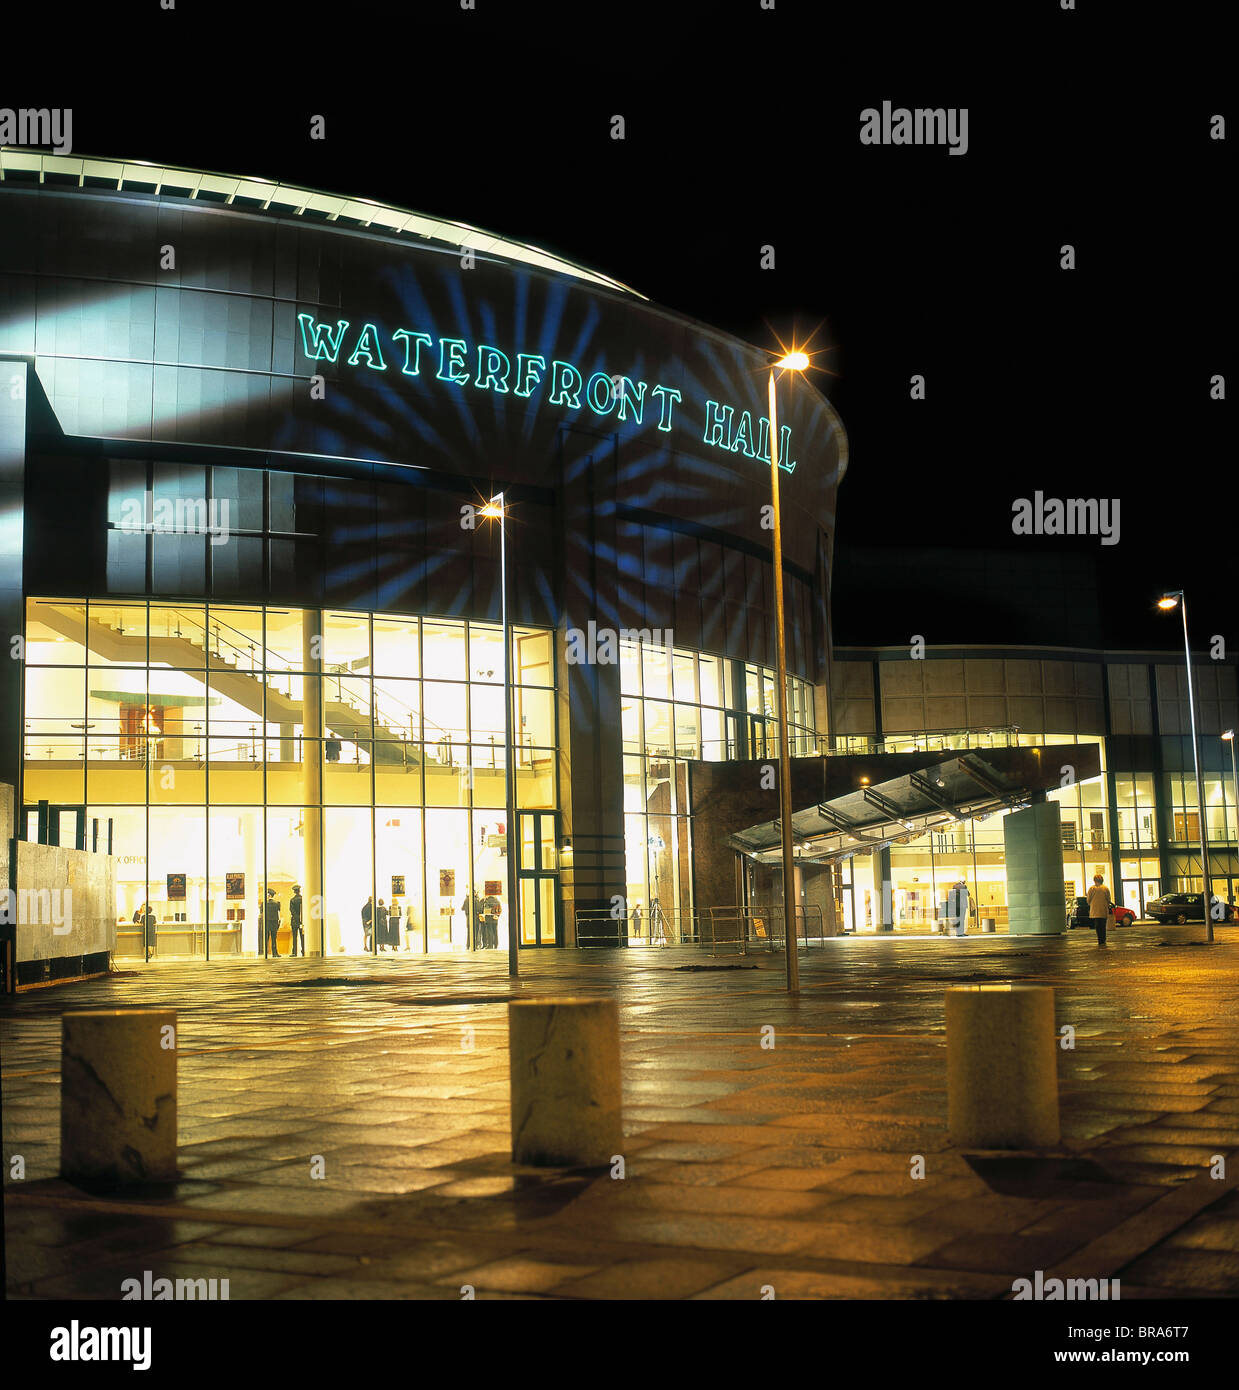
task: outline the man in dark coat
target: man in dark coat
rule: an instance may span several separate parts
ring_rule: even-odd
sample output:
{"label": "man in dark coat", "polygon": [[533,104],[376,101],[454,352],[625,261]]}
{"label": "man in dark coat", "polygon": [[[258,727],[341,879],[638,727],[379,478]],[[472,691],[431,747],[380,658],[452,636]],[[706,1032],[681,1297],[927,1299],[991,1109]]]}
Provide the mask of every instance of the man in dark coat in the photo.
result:
{"label": "man in dark coat", "polygon": [[388,913],[384,900],[380,899],[377,908],[375,917],[376,925],[376,942],[380,951],[387,951],[389,926],[388,921]]}
{"label": "man in dark coat", "polygon": [[275,890],[268,888],[264,914],[265,927],[264,956],[268,954],[268,947],[270,956],[278,957],[277,936],[280,925],[280,907],[275,895]]}
{"label": "man in dark coat", "polygon": [[301,953],[305,957],[305,940],[302,922],[303,902],[300,886],[294,885],[293,893],[289,903],[291,934],[291,955],[296,956],[298,940],[300,937]]}
{"label": "man in dark coat", "polygon": [[361,909],[361,918],[363,929],[364,948],[368,953],[372,947],[371,933],[373,914],[373,899],[371,895]]}

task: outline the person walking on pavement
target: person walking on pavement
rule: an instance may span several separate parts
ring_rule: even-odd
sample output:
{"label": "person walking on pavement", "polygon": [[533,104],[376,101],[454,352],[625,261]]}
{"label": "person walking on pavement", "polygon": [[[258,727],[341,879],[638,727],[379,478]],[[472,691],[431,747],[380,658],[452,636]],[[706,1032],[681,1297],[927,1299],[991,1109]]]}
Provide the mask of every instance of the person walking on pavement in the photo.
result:
{"label": "person walking on pavement", "polygon": [[291,934],[291,955],[296,957],[298,940],[300,938],[302,957],[306,955],[304,933],[302,924],[303,902],[300,886],[294,884],[293,893],[289,902]]}
{"label": "person walking on pavement", "polygon": [[1088,891],[1087,897],[1089,910],[1090,924],[1097,932],[1099,949],[1106,947],[1106,933],[1108,921],[1113,915],[1113,906],[1109,890],[1104,885],[1103,876],[1099,873],[1094,875],[1093,885]]}
{"label": "person walking on pavement", "polygon": [[372,943],[371,939],[373,912],[373,899],[371,895],[361,909],[361,919],[363,928],[364,950],[370,952]]}
{"label": "person walking on pavement", "polygon": [[264,913],[265,933],[264,956],[269,953],[272,957],[279,957],[277,945],[277,936],[280,925],[280,907],[274,889],[268,889]]}

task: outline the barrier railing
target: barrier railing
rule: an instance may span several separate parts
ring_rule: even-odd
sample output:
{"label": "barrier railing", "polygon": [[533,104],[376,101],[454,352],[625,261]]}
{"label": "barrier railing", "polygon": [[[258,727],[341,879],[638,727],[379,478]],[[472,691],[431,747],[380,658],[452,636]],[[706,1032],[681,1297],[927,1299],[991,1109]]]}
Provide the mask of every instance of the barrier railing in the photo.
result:
{"label": "barrier railing", "polygon": [[613,915],[608,909],[582,909],[575,913],[577,947],[592,947],[612,945],[624,938],[630,946],[652,946],[697,945],[701,939],[701,916],[698,912],[676,909],[664,909],[655,901],[646,909],[624,915]]}
{"label": "barrier railing", "polygon": [[[710,908],[703,922],[703,944],[712,956],[731,954],[743,955],[786,949],[786,932],[782,905],[771,906],[727,906]],[[800,950],[822,945],[827,936],[821,905],[816,904],[797,907],[797,945]]]}

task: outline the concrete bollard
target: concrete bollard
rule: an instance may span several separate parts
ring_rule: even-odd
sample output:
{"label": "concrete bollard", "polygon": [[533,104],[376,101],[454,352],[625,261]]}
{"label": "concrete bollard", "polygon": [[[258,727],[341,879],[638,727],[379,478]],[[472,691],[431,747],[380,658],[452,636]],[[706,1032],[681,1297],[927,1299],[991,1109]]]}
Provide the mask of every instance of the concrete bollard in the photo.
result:
{"label": "concrete bollard", "polygon": [[981,919],[981,928],[983,933],[996,933],[996,919],[991,917],[985,917]]}
{"label": "concrete bollard", "polygon": [[569,999],[514,1001],[509,1004],[509,1035],[512,1155],[514,1162],[536,1166],[605,1167],[622,1149],[622,1106],[618,1014],[614,999]]}
{"label": "concrete bollard", "polygon": [[991,1149],[1012,1149],[1054,1146],[1060,1141],[1054,1002],[1052,987],[998,984],[951,987],[946,992],[946,1011],[949,1134],[953,1143]]}
{"label": "concrete bollard", "polygon": [[65,1012],[62,1021],[61,1100],[61,1174],[65,1179],[116,1185],[171,1181],[177,1177],[176,1046],[176,1011],[115,1009]]}

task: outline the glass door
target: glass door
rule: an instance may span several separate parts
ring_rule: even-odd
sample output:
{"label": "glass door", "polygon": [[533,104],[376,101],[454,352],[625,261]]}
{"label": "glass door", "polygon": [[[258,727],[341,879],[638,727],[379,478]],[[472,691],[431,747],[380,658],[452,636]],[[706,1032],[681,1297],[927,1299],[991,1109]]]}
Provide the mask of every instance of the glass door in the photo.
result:
{"label": "glass door", "polygon": [[561,942],[558,859],[557,817],[555,812],[537,811],[521,813],[520,857],[519,861],[520,941],[521,946],[554,946]]}

